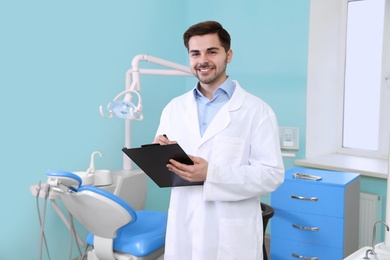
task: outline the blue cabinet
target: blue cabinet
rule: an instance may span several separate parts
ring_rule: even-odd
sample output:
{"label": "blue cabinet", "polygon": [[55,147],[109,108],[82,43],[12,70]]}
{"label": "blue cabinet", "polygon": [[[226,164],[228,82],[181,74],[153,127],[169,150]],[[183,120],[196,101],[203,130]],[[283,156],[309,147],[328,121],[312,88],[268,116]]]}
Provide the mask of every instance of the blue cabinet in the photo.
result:
{"label": "blue cabinet", "polygon": [[[271,220],[271,260],[300,259],[315,260],[342,259],[358,249],[359,235],[359,214],[360,180],[359,174],[347,172],[329,171],[305,168],[292,168],[286,172],[285,181],[276,191],[271,194],[271,205],[276,213]],[[294,173],[301,173],[321,176],[322,180],[307,180],[293,177]]]}

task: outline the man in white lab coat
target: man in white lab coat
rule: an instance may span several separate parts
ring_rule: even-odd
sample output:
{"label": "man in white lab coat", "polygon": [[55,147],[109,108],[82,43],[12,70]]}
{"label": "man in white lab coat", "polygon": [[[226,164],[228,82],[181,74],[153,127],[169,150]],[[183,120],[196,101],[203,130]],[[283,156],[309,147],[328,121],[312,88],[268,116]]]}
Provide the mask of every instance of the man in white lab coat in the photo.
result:
{"label": "man in white lab coat", "polygon": [[230,48],[230,35],[218,22],[207,21],[191,26],[184,34],[184,43],[188,51],[191,71],[200,80],[194,89],[172,100],[163,110],[155,141],[163,145],[177,142],[190,156],[195,165],[187,165],[171,160],[167,167],[184,179],[190,181],[204,181],[204,185],[180,187],[172,188],[168,218],[168,225],[166,237],[165,260],[262,260],[263,226],[259,196],[273,191],[284,181],[284,168],[280,148],[277,119],[273,111],[265,102],[242,89],[238,82],[230,79],[226,74],[226,66],[232,59],[233,52]]}

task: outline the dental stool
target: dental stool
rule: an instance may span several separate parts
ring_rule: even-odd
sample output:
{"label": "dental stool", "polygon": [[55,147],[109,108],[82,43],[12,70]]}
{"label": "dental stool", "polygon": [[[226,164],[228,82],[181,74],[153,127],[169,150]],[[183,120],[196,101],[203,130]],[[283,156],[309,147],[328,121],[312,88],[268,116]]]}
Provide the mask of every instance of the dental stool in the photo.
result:
{"label": "dental stool", "polygon": [[272,207],[271,206],[264,203],[259,203],[261,204],[263,223],[263,247],[262,245],[263,251],[263,260],[268,260],[267,251],[266,252],[265,241],[265,232],[269,221],[274,215],[274,211]]}
{"label": "dental stool", "polygon": [[167,213],[163,212],[140,210],[135,212],[127,202],[115,195],[102,189],[92,186],[81,186],[82,182],[79,176],[69,172],[54,170],[56,171],[47,171],[48,181],[53,191],[59,193],[61,199],[68,210],[90,233],[86,240],[88,244],[93,246],[93,250],[88,252],[88,260],[149,260],[162,259],[164,252],[165,238],[167,219]]}

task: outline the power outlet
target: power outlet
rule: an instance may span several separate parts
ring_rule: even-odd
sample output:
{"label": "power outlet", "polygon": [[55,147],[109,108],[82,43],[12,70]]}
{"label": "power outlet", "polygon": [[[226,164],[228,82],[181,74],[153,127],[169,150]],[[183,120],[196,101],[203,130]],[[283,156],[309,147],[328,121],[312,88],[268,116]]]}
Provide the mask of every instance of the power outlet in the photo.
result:
{"label": "power outlet", "polygon": [[281,149],[288,150],[298,150],[299,148],[299,128],[297,127],[279,127]]}

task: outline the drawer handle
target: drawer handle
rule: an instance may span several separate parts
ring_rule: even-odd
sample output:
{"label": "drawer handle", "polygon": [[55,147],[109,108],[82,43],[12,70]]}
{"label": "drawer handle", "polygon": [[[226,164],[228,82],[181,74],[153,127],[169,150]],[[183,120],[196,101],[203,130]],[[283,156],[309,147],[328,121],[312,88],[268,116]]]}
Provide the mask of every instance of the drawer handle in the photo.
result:
{"label": "drawer handle", "polygon": [[319,228],[317,227],[306,227],[294,224],[292,224],[293,227],[299,229],[309,231],[318,232],[319,230]]}
{"label": "drawer handle", "polygon": [[312,201],[317,202],[318,200],[318,198],[316,197],[311,197],[311,198],[300,196],[295,195],[291,195],[291,198],[296,199],[308,201]]}
{"label": "drawer handle", "polygon": [[303,256],[293,253],[292,252],[292,256],[299,259],[308,260],[319,260],[319,258],[317,257],[307,257]]}

